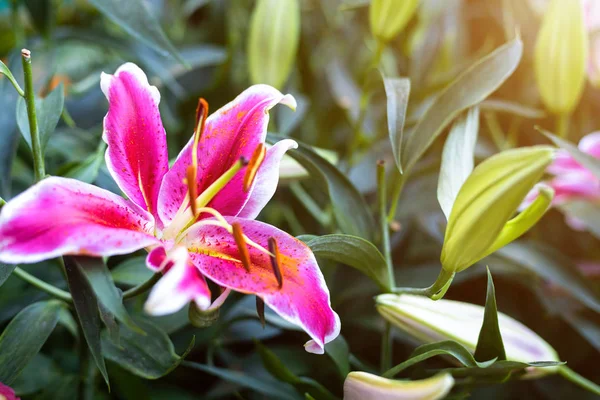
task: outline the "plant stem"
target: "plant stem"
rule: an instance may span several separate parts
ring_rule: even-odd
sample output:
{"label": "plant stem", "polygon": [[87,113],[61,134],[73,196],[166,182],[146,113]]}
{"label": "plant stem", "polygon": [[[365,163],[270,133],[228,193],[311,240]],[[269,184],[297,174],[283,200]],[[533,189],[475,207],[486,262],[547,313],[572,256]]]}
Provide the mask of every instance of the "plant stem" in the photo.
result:
{"label": "plant stem", "polygon": [[72,296],[67,292],[47,283],[32,275],[20,268],[16,267],[13,272],[16,276],[32,285],[56,298],[64,301],[72,304]]}
{"label": "plant stem", "polygon": [[361,96],[359,104],[359,114],[354,126],[352,137],[348,149],[348,154],[350,158],[350,165],[351,163],[351,157],[355,150],[357,149],[362,138],[362,129],[366,115],[367,109],[369,102],[370,93],[367,89],[368,81],[368,74],[371,69],[378,66],[381,60],[382,55],[385,48],[385,42],[378,40],[377,42],[377,46],[370,64],[362,79],[361,86]]}
{"label": "plant stem", "polygon": [[21,53],[24,77],[25,90],[24,91],[28,117],[33,157],[34,171],[35,181],[38,182],[45,177],[45,170],[43,154],[41,146],[38,127],[36,114],[35,97],[31,65],[31,52],[24,48]]}
{"label": "plant stem", "polygon": [[387,218],[388,223],[392,222],[395,218],[398,203],[405,183],[407,178],[408,171],[406,169],[402,175],[401,173],[399,180],[395,182],[393,192],[391,199],[391,203]]}
{"label": "plant stem", "polygon": [[392,352],[393,340],[391,334],[391,323],[386,320],[385,322],[381,345],[381,357],[380,355],[381,364],[380,369],[382,373],[390,369],[392,361]]}
{"label": "plant stem", "polygon": [[387,218],[386,189],[385,162],[380,160],[377,164],[377,181],[378,189],[379,211],[381,235],[382,251],[386,261],[388,274],[389,287],[391,288],[395,287],[395,281],[389,234],[389,230]]}
{"label": "plant stem", "polygon": [[162,275],[161,273],[155,273],[151,278],[139,285],[127,290],[123,294],[123,298],[128,299],[144,293],[153,287],[155,283],[159,280]]}
{"label": "plant stem", "polygon": [[600,395],[600,386],[584,377],[580,375],[566,366],[567,365],[563,365],[558,368],[558,373],[568,380],[584,389],[597,395]]}
{"label": "plant stem", "polygon": [[569,117],[569,115],[565,114],[560,114],[556,115],[556,132],[559,137],[565,139],[567,139],[568,135]]}

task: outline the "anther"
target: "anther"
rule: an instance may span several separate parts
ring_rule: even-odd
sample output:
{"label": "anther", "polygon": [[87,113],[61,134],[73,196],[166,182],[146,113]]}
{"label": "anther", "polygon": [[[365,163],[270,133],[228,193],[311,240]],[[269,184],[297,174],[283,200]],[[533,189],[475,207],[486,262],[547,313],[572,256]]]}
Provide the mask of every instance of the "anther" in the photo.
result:
{"label": "anther", "polygon": [[255,178],[257,174],[258,170],[265,158],[266,152],[266,146],[261,142],[256,148],[251,157],[245,174],[243,184],[243,188],[244,192],[248,192],[250,189]]}
{"label": "anther", "polygon": [[202,98],[200,98],[197,105],[196,114],[196,123],[195,127],[193,144],[192,149],[192,164],[195,170],[197,170],[198,164],[197,154],[199,142],[201,136],[204,130],[205,122],[207,118],[208,112],[208,103]]}
{"label": "anther", "polygon": [[196,177],[196,169],[193,165],[189,165],[186,171],[186,182],[188,189],[188,193],[190,200],[190,204],[193,216],[196,218],[198,217],[198,212],[196,202],[195,200],[198,196],[197,192]]}
{"label": "anther", "polygon": [[265,304],[263,300],[260,297],[256,296],[256,310],[263,329],[265,328]]}
{"label": "anther", "polygon": [[278,283],[279,290],[283,285],[283,278],[281,272],[281,255],[279,251],[277,242],[274,237],[270,237],[268,241],[268,245],[269,251],[273,254],[270,258],[274,274]]}
{"label": "anther", "polygon": [[239,161],[242,167],[244,167],[248,165],[249,163],[249,161],[247,157],[243,156],[242,155],[239,159]]}
{"label": "anther", "polygon": [[232,225],[232,232],[237,246],[239,251],[241,261],[245,268],[247,272],[250,272],[250,257],[248,249],[246,242],[244,238],[243,232],[240,224],[235,221]]}

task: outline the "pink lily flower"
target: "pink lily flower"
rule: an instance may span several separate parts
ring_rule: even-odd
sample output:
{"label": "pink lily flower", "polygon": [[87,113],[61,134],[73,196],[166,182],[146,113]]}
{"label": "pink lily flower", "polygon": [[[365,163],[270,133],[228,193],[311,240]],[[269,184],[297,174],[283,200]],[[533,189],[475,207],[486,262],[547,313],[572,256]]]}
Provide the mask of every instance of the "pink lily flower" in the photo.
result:
{"label": "pink lily flower", "polygon": [[[560,149],[557,153],[556,157],[552,164],[548,167],[547,172],[553,175],[553,178],[543,183],[554,189],[555,195],[553,201],[553,206],[559,206],[573,200],[583,200],[593,202],[600,202],[600,180],[591,172],[580,164],[565,150]],[[578,146],[580,151],[590,154],[596,158],[600,158],[600,131],[591,133],[581,139]],[[586,227],[582,222],[575,218],[567,216],[566,221],[569,226],[576,230],[582,230]],[[535,187],[527,196],[520,208],[524,208],[529,204],[537,197],[538,192]]]}
{"label": "pink lily flower", "polygon": [[20,398],[16,396],[14,390],[8,386],[3,384],[0,381],[0,400],[20,400]]}
{"label": "pink lily flower", "polygon": [[[308,352],[323,354],[324,345],[337,337],[340,330],[340,318],[331,308],[329,291],[312,252],[305,244],[275,227],[254,220],[275,192],[279,177],[279,164],[286,151],[298,145],[291,139],[282,140],[268,149],[264,145],[270,109],[279,102],[295,109],[295,99],[267,85],[252,86],[209,117],[206,102],[200,100],[195,133],[169,169],[167,142],[158,107],[161,96],[156,87],[150,86],[144,72],[133,63],[125,63],[112,75],[102,74],[101,87],[109,102],[109,110],[104,120],[103,140],[107,143],[106,165],[127,199],[91,185],[67,178],[51,177],[43,180],[6,204],[0,214],[0,261],[7,263],[31,263],[63,255],[112,256],[147,249],[147,267],[165,274],[151,291],[145,308],[148,313],[158,315],[173,313],[192,301],[201,311],[219,306],[231,290],[256,295],[284,319],[303,328],[312,339],[304,345]],[[214,304],[205,277],[225,289]]]}

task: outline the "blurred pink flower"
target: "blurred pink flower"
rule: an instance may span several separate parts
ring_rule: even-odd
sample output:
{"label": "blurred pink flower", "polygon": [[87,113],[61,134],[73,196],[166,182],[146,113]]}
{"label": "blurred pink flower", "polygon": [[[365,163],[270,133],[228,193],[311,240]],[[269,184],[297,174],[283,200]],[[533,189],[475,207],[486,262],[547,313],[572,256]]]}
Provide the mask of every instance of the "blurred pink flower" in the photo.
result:
{"label": "blurred pink flower", "polygon": [[5,385],[0,382],[0,400],[20,400],[20,398],[16,396],[14,390],[8,386]]}

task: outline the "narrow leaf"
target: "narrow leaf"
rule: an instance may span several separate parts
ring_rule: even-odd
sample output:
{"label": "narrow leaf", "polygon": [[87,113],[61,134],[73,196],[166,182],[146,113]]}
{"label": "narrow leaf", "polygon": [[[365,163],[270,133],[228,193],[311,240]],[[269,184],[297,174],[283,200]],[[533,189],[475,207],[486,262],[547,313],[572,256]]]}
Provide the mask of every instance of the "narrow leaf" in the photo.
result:
{"label": "narrow leaf", "polygon": [[401,158],[404,126],[406,118],[406,113],[410,92],[410,80],[406,78],[386,78],[384,75],[383,80],[387,98],[387,116],[389,136],[396,164],[402,174],[402,165]]}
{"label": "narrow leaf", "polygon": [[488,278],[486,300],[484,316],[482,327],[480,331],[474,356],[478,360],[485,360],[496,359],[501,361],[506,359],[506,354],[499,325],[497,306],[495,296],[495,290],[491,273],[487,268]]}
{"label": "narrow leaf", "polygon": [[7,78],[11,83],[14,87],[17,92],[20,96],[24,96],[24,92],[13,75],[9,68],[0,60],[0,74],[2,74],[7,77]]}
{"label": "narrow leaf", "polygon": [[[64,92],[63,85],[59,84],[45,99],[35,98],[36,110],[36,114],[41,145],[45,148],[51,135],[54,131],[59,121],[63,110],[64,102]],[[31,149],[31,137],[25,101],[21,97],[17,104],[17,121],[20,131]]]}
{"label": "narrow leaf", "polygon": [[85,274],[77,264],[66,260],[65,265],[69,290],[73,298],[74,305],[86,342],[94,360],[106,383],[110,389],[109,379],[101,349],[101,338],[102,322],[100,318],[98,302],[94,291]]}
{"label": "narrow leaf", "polygon": [[449,219],[453,204],[463,184],[471,173],[474,167],[474,154],[479,128],[479,111],[478,107],[471,107],[467,113],[455,122],[446,140],[443,151],[437,191],[438,200],[447,220]]}
{"label": "narrow leaf", "polygon": [[339,234],[332,234],[314,238],[308,241],[307,244],[316,256],[333,260],[355,268],[369,277],[385,291],[389,291],[389,281],[387,275],[387,265],[385,259],[375,245],[368,241],[359,237],[355,236]]}
{"label": "narrow leaf", "polygon": [[522,54],[523,43],[518,38],[507,43],[481,59],[463,73],[445,88],[437,97],[418,123],[407,139],[406,144],[402,151],[403,166],[405,173],[411,169],[447,125],[461,112],[481,102],[498,88],[513,72],[519,64]]}
{"label": "narrow leaf", "polygon": [[131,329],[143,335],[143,332],[135,323],[129,315],[123,304],[121,294],[114,284],[110,272],[105,263],[101,259],[81,256],[69,256],[64,258],[66,264],[71,264],[73,268],[77,268],[85,275],[98,299],[106,308],[109,312],[113,314],[118,320],[126,325]]}
{"label": "narrow leaf", "polygon": [[591,155],[581,151],[577,146],[553,134],[538,127],[537,129],[543,134],[551,140],[554,144],[563,149],[569,152],[572,157],[579,163],[584,167],[594,174],[596,178],[600,179],[600,160]]}
{"label": "narrow leaf", "polygon": [[335,363],[342,377],[346,377],[350,371],[350,354],[349,347],[346,341],[342,335],[339,335],[336,339],[329,343],[325,344],[325,351],[328,355]]}
{"label": "narrow leaf", "polygon": [[16,267],[16,265],[15,265],[0,263],[0,287],[8,279]]}
{"label": "narrow leaf", "polygon": [[185,63],[180,56],[177,50],[169,40],[163,31],[158,21],[149,11],[146,4],[143,0],[130,0],[126,1],[112,0],[90,0],[90,3],[108,18],[121,27],[130,35],[156,50],[164,56],[171,55],[184,65]]}
{"label": "narrow leaf", "polygon": [[28,363],[39,351],[48,338],[58,322],[60,310],[64,307],[64,303],[57,300],[50,300],[32,304],[21,311],[7,326],[0,337],[0,382],[11,385]]}

